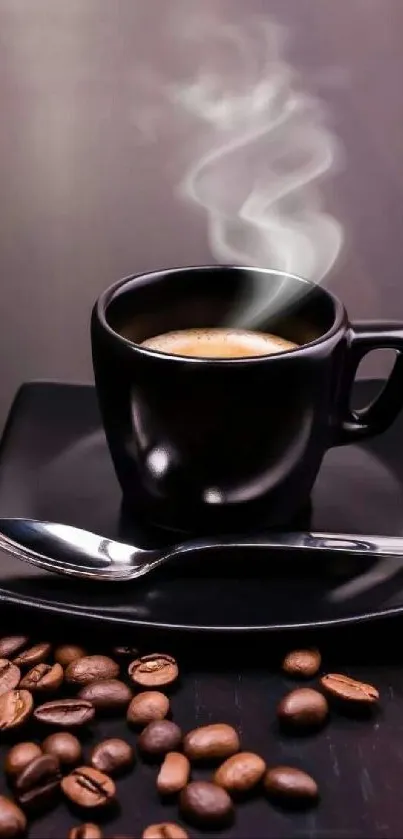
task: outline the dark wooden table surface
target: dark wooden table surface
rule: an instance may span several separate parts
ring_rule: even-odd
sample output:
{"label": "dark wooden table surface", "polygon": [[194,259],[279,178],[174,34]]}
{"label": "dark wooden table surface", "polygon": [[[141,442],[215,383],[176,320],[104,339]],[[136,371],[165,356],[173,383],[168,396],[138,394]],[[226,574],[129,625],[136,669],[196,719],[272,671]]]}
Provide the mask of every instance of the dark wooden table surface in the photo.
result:
{"label": "dark wooden table surface", "polygon": [[[281,220],[299,217],[318,204],[337,222],[341,250],[328,272],[317,267],[315,259],[328,248],[320,225],[300,257],[308,275],[325,274],[323,281],[345,300],[352,317],[403,318],[403,97],[403,0],[138,0],[0,0],[0,300],[0,430],[17,387],[28,379],[90,380],[92,376],[88,328],[90,308],[98,292],[122,275],[163,266],[208,262],[239,254],[264,263],[295,257],[294,244],[278,252],[237,221],[237,215],[252,193],[266,223],[265,206],[270,206],[268,231],[273,220],[272,197],[279,185],[271,169],[277,136],[255,138],[266,118],[272,119],[270,80],[281,78],[280,113],[297,91],[304,92],[301,115],[306,134],[292,127],[284,136],[291,145],[285,164],[297,182],[301,166],[309,169],[311,156],[317,152],[326,176],[281,202]],[[333,819],[328,810],[325,822],[302,821],[294,835],[319,836],[324,825],[330,837],[378,835],[399,838],[402,812],[398,805],[400,706],[392,703],[402,692],[401,666],[392,655],[392,666],[385,670],[377,653],[377,674],[386,702],[387,761],[393,752],[392,780],[377,749],[377,722],[348,739],[349,725],[343,752],[348,771],[345,791],[339,757],[329,754],[337,793]],[[206,665],[201,696],[225,708],[221,684],[231,697],[236,690],[223,674],[212,684]],[[197,196],[209,206],[200,206],[183,191],[187,176],[201,160],[209,164]],[[371,677],[373,659],[363,632],[355,659],[357,676]],[[240,155],[220,157],[220,150],[250,130],[254,142]],[[265,708],[265,694],[245,669],[243,701],[249,707],[257,695]],[[216,209],[230,224],[223,241],[218,238]],[[371,372],[386,370],[387,358],[370,361]],[[299,159],[295,139],[309,137]],[[327,254],[331,263],[337,249],[333,238]],[[284,821],[277,835],[288,835],[289,822]],[[373,787],[373,778],[382,785],[381,797]],[[194,718],[186,704],[186,723]],[[258,726],[251,741],[259,744]]]}

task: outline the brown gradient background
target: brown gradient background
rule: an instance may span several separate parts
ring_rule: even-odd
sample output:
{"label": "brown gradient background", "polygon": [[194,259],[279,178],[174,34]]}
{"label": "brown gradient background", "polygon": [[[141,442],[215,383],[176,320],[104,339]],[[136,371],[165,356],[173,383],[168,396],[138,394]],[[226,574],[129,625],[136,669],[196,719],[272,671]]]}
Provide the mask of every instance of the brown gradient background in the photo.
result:
{"label": "brown gradient background", "polygon": [[[137,66],[152,65],[168,77],[184,71],[180,56],[166,49],[164,31],[167,14],[180,15],[184,0],[0,0],[0,86],[1,108],[0,147],[0,356],[1,360],[0,429],[18,384],[31,378],[92,379],[87,321],[93,300],[103,288],[124,274],[163,266],[211,262],[204,213],[187,206],[173,194],[187,150],[180,148],[174,123],[154,141],[147,144],[136,129]],[[198,0],[226,20],[240,21],[253,13],[268,14],[291,29],[287,58],[300,70],[307,88],[326,101],[333,129],[344,147],[346,167],[325,184],[325,207],[343,223],[346,238],[342,256],[327,282],[345,301],[352,317],[403,317],[403,98],[400,93],[403,76],[403,2],[396,0]],[[372,372],[384,369],[382,359],[369,365]],[[186,6],[198,6],[196,0],[187,0]]]}

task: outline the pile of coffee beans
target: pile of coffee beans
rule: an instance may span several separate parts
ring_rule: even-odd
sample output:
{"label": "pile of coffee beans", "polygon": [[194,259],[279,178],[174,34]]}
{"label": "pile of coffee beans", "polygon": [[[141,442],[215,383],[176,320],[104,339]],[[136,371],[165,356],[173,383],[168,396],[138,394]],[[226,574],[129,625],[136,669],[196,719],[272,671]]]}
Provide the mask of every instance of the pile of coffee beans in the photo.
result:
{"label": "pile of coffee beans", "polygon": [[[0,636],[0,729],[10,745],[3,766],[10,792],[9,796],[0,796],[0,838],[13,839],[26,833],[30,820],[63,801],[82,818],[68,833],[69,839],[101,839],[104,835],[102,814],[117,807],[118,797],[115,779],[133,770],[139,759],[155,767],[154,781],[156,794],[162,800],[177,801],[178,818],[201,829],[224,828],[234,819],[239,800],[251,793],[260,794],[280,807],[311,806],[319,801],[318,782],[299,766],[268,765],[265,756],[248,751],[234,727],[221,720],[183,732],[179,720],[172,720],[169,692],[179,678],[178,663],[171,655],[159,652],[143,654],[133,647],[117,647],[103,654],[93,654],[78,645],[65,644],[54,647],[48,642],[32,642],[27,636]],[[315,648],[289,651],[282,663],[282,670],[289,677],[300,680],[318,678],[317,686],[297,686],[282,698],[277,707],[277,722],[291,733],[314,731],[328,723],[331,713],[347,707],[369,708],[378,702],[379,694],[374,686],[357,681],[345,674],[332,673],[320,675],[321,655]],[[86,728],[105,715],[122,716],[127,729],[137,733],[136,748],[120,737],[109,737],[86,749]],[[143,826],[142,839],[185,839],[189,834],[180,823],[164,821],[161,805],[161,823]],[[210,776],[204,780],[192,779],[192,769],[199,766],[207,768]]]}

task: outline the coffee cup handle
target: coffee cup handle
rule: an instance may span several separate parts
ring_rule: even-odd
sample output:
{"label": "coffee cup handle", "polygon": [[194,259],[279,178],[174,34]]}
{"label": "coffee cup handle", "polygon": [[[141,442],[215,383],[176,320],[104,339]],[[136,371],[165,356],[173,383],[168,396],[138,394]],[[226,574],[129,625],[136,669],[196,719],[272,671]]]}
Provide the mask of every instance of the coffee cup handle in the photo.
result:
{"label": "coffee cup handle", "polygon": [[[403,407],[403,323],[398,324],[367,321],[351,325],[348,333],[349,349],[341,397],[341,426],[336,436],[335,444],[339,445],[359,441],[385,431],[392,423]],[[392,370],[379,395],[366,407],[355,411],[351,407],[351,394],[358,367],[362,359],[371,351],[377,349],[392,349],[396,351],[396,357]]]}

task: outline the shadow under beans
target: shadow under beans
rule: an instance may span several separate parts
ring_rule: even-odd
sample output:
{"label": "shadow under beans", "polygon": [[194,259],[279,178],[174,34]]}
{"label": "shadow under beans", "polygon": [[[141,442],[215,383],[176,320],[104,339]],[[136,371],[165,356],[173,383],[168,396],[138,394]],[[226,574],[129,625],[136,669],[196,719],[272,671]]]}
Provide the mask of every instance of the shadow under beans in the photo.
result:
{"label": "shadow under beans", "polygon": [[16,795],[17,801],[24,811],[31,822],[40,819],[46,814],[50,813],[56,809],[60,804],[62,800],[60,785],[53,789],[46,790],[46,788],[41,789],[31,790],[31,796],[28,804],[27,796],[24,801],[23,797],[18,798],[14,788],[13,793]]}
{"label": "shadow under beans", "polygon": [[267,800],[274,808],[283,813],[288,812],[305,812],[318,805],[318,799],[300,799],[294,798],[285,799],[272,797],[266,794]]}
{"label": "shadow under beans", "polygon": [[254,802],[266,796],[262,783],[259,783],[251,789],[242,791],[240,790],[231,790],[230,795],[235,805],[238,806],[246,805]]}
{"label": "shadow under beans", "polygon": [[[115,800],[102,807],[85,807],[84,814],[85,821],[90,822],[95,822],[101,825],[106,825],[118,816],[120,812],[120,805],[116,798]],[[65,803],[69,811],[81,822],[83,821],[83,807],[69,799],[65,798]]]}
{"label": "shadow under beans", "polygon": [[352,701],[344,700],[333,698],[329,703],[332,714],[350,719],[356,721],[368,722],[376,720],[380,713],[379,707],[377,703],[368,704]]}
{"label": "shadow under beans", "polygon": [[319,737],[328,724],[328,718],[324,722],[319,725],[307,725],[296,727],[286,723],[274,722],[271,727],[274,734],[279,735],[286,741],[305,740],[312,740]]}

